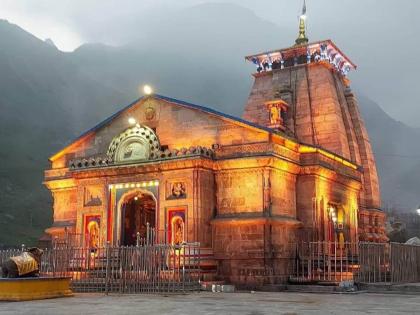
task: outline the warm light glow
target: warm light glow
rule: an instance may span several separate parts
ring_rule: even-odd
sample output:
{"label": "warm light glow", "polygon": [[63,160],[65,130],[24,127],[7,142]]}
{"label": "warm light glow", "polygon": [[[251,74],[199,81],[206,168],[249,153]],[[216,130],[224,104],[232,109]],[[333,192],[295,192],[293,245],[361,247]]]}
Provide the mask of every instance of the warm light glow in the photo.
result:
{"label": "warm light glow", "polygon": [[138,199],[137,195],[136,197],[135,195],[134,200],[137,201]]}
{"label": "warm light glow", "polygon": [[302,153],[314,153],[316,152],[342,164],[353,169],[357,170],[358,166],[342,158],[324,150],[317,148],[301,145],[299,148],[299,152]]}
{"label": "warm light glow", "polygon": [[136,123],[136,122],[135,118],[131,117],[128,119],[128,123],[131,125],[135,125]]}
{"label": "warm light glow", "polygon": [[147,85],[144,85],[143,90],[144,94],[147,95],[151,95],[153,92],[153,88],[152,90],[151,86]]}
{"label": "warm light glow", "polygon": [[317,149],[313,147],[305,146],[304,147],[303,145],[299,147],[299,152],[302,153],[313,153],[317,152]]}
{"label": "warm light glow", "polygon": [[148,182],[142,181],[144,182],[131,183],[119,184],[109,185],[109,189],[116,188],[114,189],[131,188],[150,187],[155,187],[159,186],[159,181],[157,180],[146,181]]}

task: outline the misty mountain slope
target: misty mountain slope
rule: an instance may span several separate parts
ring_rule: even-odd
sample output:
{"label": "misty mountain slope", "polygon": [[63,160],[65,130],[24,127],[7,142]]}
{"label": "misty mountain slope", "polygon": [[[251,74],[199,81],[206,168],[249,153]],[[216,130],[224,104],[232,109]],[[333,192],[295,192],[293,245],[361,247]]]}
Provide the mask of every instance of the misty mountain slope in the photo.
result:
{"label": "misty mountain slope", "polygon": [[[234,5],[218,4],[209,4],[180,11],[167,18],[139,27],[139,40],[122,47],[111,47],[100,44],[85,44],[72,53],[63,53],[51,45],[34,37],[17,26],[0,20],[0,157],[2,161],[0,165],[0,244],[17,244],[35,240],[51,222],[52,211],[50,195],[42,185],[43,172],[48,166],[48,157],[84,131],[129,103],[139,95],[138,87],[146,83],[151,84],[158,93],[204,105],[240,117],[252,83],[254,67],[244,60],[244,55],[291,45],[283,34],[294,34],[294,30],[282,30],[271,23],[262,20],[250,11]],[[411,128],[392,119],[368,98],[360,97],[360,104],[377,158],[384,202],[409,207],[416,205],[420,187],[419,160],[404,158],[395,155],[420,156],[418,144],[420,130]],[[369,90],[362,90],[365,94],[369,95]]]}
{"label": "misty mountain slope", "polygon": [[[52,214],[49,194],[42,185],[43,171],[48,165],[48,157],[62,147],[84,129],[111,114],[118,103],[125,104],[126,102],[121,93],[84,76],[82,72],[66,58],[66,54],[59,51],[54,47],[38,39],[17,26],[0,20],[0,38],[2,43],[0,50],[0,154],[2,161],[0,168],[0,244],[22,242],[39,237],[41,230],[50,224]],[[90,106],[97,103],[95,107]]]}
{"label": "misty mountain slope", "polygon": [[380,108],[381,107],[365,96],[360,96],[359,99],[361,111],[367,127],[374,152],[381,184],[382,199],[384,207],[394,207],[397,209],[408,209],[416,207],[420,202],[420,145],[419,147],[420,131],[418,128],[411,128],[404,124],[393,119]]}
{"label": "misty mountain slope", "polygon": [[208,105],[231,114],[241,115],[252,81],[251,74],[254,70],[254,66],[244,60],[244,56],[268,49],[290,45],[283,33],[294,34],[296,30],[282,30],[277,26],[258,17],[251,11],[237,5],[221,3],[217,4],[204,4],[176,12],[169,17],[154,21],[139,27],[139,39],[123,47],[113,48],[95,44],[83,45],[68,57],[81,66],[87,75],[95,80],[102,80],[105,84],[116,87],[130,95],[137,96],[138,85],[148,83],[154,86],[158,93],[194,102]]}

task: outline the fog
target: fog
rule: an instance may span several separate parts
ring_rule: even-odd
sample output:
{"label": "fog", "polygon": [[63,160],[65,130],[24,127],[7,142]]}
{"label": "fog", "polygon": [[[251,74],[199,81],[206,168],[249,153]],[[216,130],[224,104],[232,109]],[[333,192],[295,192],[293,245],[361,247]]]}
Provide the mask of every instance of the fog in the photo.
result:
{"label": "fog", "polygon": [[[351,75],[354,88],[360,89],[372,99],[379,103],[385,111],[395,118],[415,127],[420,127],[419,115],[420,95],[417,91],[420,87],[417,75],[419,68],[420,45],[417,39],[419,27],[415,17],[420,8],[420,1],[414,0],[393,1],[389,0],[307,0],[309,40],[316,40],[330,38],[358,65],[358,70]],[[59,0],[45,0],[41,1],[25,0],[0,0],[0,17],[17,24],[41,38],[51,38],[61,50],[73,50],[83,43],[102,43],[117,46],[141,41],[143,37],[152,36],[155,27],[160,23],[165,23],[172,15],[189,7],[217,1],[184,0],[180,1],[160,0]],[[273,42],[270,47],[261,47],[261,49],[280,48],[286,44],[292,44],[297,33],[297,17],[302,5],[302,0],[263,0],[259,1],[241,0],[225,1],[248,8],[259,17],[277,25],[282,31],[278,33],[278,42]],[[250,42],[250,53],[255,52]],[[231,23],[235,23],[234,15]],[[219,12],[221,17],[225,12]],[[237,58],[244,57],[238,54]],[[273,30],[267,29],[267,33]]]}

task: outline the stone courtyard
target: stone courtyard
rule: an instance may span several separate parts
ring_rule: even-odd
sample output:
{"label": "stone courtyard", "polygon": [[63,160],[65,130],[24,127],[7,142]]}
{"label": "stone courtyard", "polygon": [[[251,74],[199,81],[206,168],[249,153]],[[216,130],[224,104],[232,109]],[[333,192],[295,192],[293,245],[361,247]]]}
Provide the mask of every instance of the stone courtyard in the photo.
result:
{"label": "stone courtyard", "polygon": [[129,295],[119,296],[113,295],[107,296],[100,294],[76,294],[75,297],[58,299],[23,302],[0,302],[0,313],[5,314],[101,314],[147,314],[151,315],[176,314],[204,314],[208,315],[217,314],[265,315],[278,314],[407,314],[419,314],[420,295],[379,294],[324,294],[290,293],[245,292],[241,293],[215,293],[203,292],[194,294],[182,295]]}

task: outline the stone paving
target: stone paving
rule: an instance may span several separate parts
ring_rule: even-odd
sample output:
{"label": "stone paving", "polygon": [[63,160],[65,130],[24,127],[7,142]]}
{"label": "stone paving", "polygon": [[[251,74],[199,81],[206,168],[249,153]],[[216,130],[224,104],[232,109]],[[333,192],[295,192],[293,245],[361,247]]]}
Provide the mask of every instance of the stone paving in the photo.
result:
{"label": "stone paving", "polygon": [[167,296],[157,295],[113,295],[107,296],[99,294],[77,294],[73,297],[68,298],[22,302],[0,302],[0,315],[11,314],[124,314],[145,314],[152,315],[175,314],[237,315],[307,314],[420,314],[420,295],[374,294],[319,294],[297,293],[266,293],[262,292],[252,293],[219,293],[203,292],[185,295],[171,295]]}

